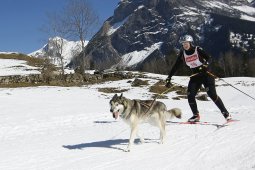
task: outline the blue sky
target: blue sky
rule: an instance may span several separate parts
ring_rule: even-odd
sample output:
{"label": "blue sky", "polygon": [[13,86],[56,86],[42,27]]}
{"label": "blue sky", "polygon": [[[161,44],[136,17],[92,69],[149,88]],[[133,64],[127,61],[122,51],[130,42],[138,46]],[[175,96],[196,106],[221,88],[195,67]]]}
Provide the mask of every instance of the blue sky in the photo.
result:
{"label": "blue sky", "polygon": [[[51,13],[55,11],[61,10],[66,3],[66,0],[1,0],[0,11],[0,52],[20,52],[26,54],[30,53],[39,49],[45,44],[47,43],[48,35],[40,30],[46,22],[46,12]],[[120,0],[88,0],[97,14],[99,15],[101,22],[102,22],[112,15]]]}

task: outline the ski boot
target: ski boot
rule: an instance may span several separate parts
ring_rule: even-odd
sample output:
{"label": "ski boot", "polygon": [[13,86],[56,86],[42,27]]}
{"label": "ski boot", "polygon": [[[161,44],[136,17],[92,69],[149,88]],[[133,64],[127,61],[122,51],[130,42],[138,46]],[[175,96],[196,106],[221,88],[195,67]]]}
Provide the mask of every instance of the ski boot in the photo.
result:
{"label": "ski boot", "polygon": [[194,114],[189,120],[188,118],[188,122],[199,122],[200,118],[199,114]]}

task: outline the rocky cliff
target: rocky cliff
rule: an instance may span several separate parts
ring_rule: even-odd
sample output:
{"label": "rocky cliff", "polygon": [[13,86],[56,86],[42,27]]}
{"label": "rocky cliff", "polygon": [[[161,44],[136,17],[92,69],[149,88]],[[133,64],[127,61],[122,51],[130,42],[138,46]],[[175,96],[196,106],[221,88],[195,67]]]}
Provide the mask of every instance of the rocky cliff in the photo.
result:
{"label": "rocky cliff", "polygon": [[[72,61],[72,66],[75,67],[82,64],[87,68],[98,69],[104,69],[112,67],[155,72],[164,73],[168,70],[162,68],[169,67],[169,63],[167,58],[172,52],[180,47],[179,40],[180,36],[186,34],[190,34],[194,37],[196,45],[201,45],[211,54],[216,57],[230,49],[252,51],[254,52],[255,30],[250,28],[255,28],[255,13],[254,2],[249,2],[245,0],[158,0],[121,0],[114,12],[114,15],[105,21],[101,29],[90,41],[83,52]],[[149,67],[154,64],[154,67]]]}

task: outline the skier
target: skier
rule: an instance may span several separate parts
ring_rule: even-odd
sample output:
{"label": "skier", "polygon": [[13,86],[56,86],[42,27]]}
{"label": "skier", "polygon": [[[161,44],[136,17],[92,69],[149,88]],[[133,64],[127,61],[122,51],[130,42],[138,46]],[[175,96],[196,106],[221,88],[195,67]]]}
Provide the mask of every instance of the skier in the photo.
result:
{"label": "skier", "polygon": [[200,119],[199,111],[198,111],[196,102],[195,97],[198,91],[202,84],[203,84],[206,90],[208,95],[214,102],[220,110],[224,117],[227,121],[231,120],[231,116],[225,107],[220,97],[217,95],[215,87],[215,80],[213,76],[209,74],[208,73],[208,65],[211,58],[201,47],[195,46],[193,44],[193,40],[192,36],[188,35],[184,35],[186,36],[181,37],[180,42],[181,43],[183,48],[180,52],[177,59],[166,80],[166,87],[171,87],[171,78],[175,73],[182,63],[183,65],[184,61],[188,67],[189,66],[193,74],[191,75],[190,80],[188,85],[188,89],[187,93],[189,105],[193,113],[193,115],[189,120],[188,118],[188,122],[198,122]]}

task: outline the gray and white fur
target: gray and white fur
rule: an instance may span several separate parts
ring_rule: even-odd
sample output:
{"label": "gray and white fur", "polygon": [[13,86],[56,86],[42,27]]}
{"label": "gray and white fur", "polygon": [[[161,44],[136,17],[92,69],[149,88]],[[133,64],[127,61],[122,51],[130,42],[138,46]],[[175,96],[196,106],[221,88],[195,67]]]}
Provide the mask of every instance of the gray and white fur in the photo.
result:
{"label": "gray and white fur", "polygon": [[[170,110],[167,110],[167,108],[165,104],[159,101],[151,100],[138,100],[136,99],[132,100],[125,97],[121,94],[119,97],[116,93],[110,101],[110,111],[115,119],[118,119],[118,117],[122,118],[124,121],[130,125],[131,131],[129,141],[129,143],[126,150],[124,151],[130,151],[136,135],[138,136],[137,132],[138,128],[138,124],[146,122],[150,123],[152,125],[159,127],[160,131],[160,143],[164,143],[164,140],[166,135],[165,128],[166,124],[166,120],[172,117],[182,118],[181,117],[181,110],[178,108],[174,108]],[[139,136],[142,143],[144,142],[144,139],[140,136]]]}

